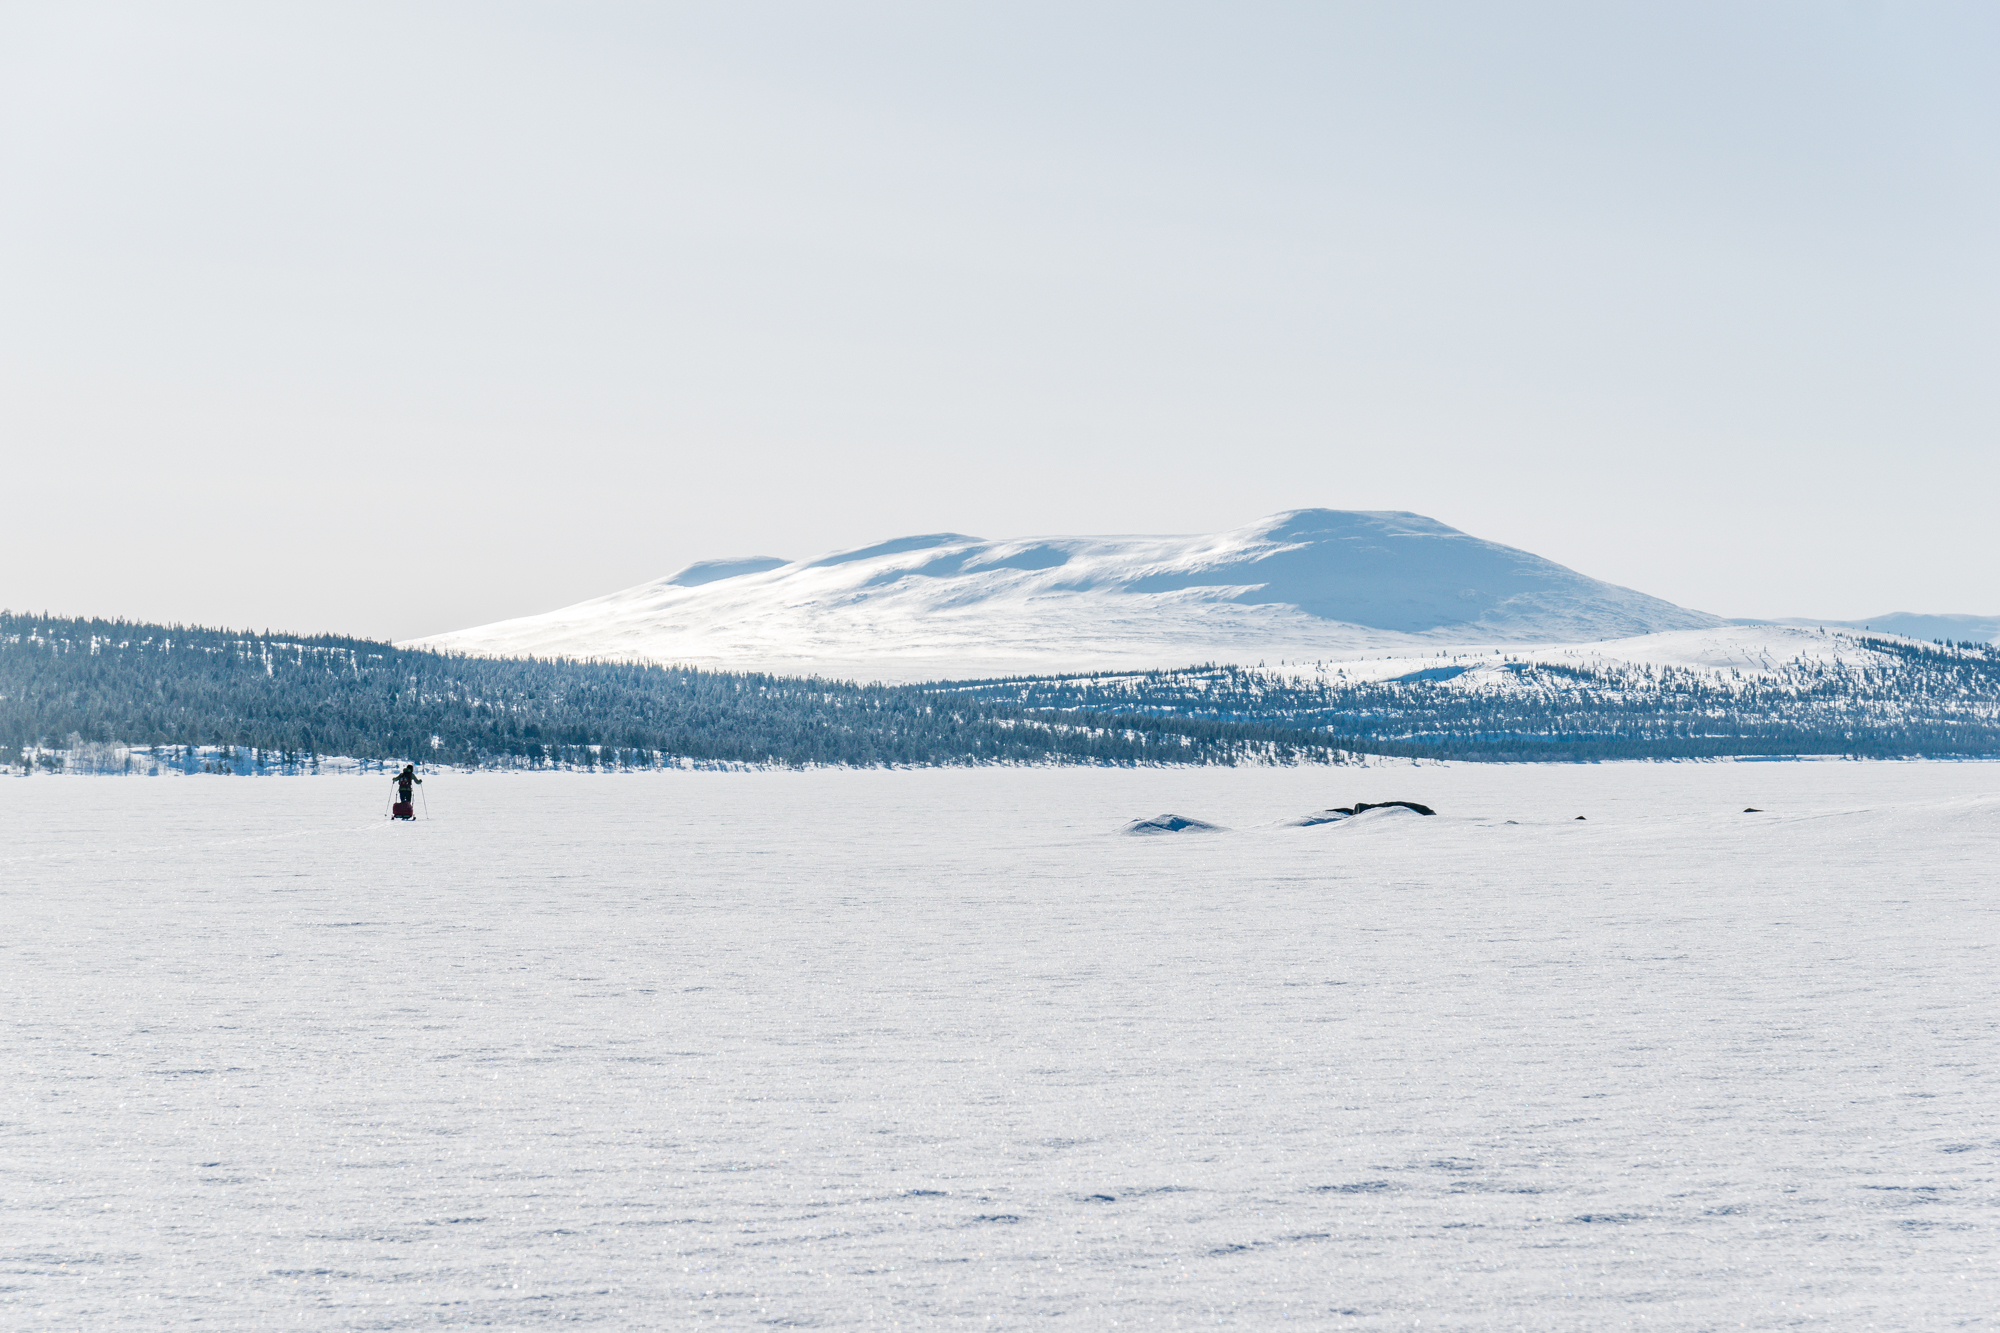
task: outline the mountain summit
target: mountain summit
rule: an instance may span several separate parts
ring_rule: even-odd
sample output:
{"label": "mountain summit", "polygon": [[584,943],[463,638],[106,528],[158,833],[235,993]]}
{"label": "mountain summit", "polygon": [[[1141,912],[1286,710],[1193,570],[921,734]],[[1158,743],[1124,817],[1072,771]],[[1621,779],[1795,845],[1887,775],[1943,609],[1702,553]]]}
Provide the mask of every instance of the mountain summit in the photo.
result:
{"label": "mountain summit", "polygon": [[993,541],[952,532],[907,537],[798,562],[757,556],[699,562],[662,579],[554,611],[418,640],[412,645],[482,654],[589,657],[898,680],[1237,662],[1328,659],[1445,645],[1580,642],[1723,625],[1722,619],[1594,579],[1533,554],[1478,538],[1408,511],[1301,509],[1221,533],[1191,536],[1036,537]]}

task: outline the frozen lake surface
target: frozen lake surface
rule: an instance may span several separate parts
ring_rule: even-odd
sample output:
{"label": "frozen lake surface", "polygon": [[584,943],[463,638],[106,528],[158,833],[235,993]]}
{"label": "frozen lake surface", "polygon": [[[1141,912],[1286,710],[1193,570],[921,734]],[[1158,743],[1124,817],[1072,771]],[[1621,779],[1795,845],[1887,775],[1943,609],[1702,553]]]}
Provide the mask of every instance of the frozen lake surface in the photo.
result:
{"label": "frozen lake surface", "polygon": [[[2000,876],[2000,765],[1776,763],[1199,771],[1014,770],[432,777],[429,823],[385,824],[379,778],[0,779],[0,991],[6,1005],[0,1124],[0,1323],[20,1329],[793,1326],[835,1328],[1880,1329],[1994,1328],[2000,1298],[2000,1011],[1993,988]],[[1330,806],[1404,799],[1437,807],[1306,828],[1261,826]],[[1122,823],[1170,811],[1229,831],[1120,838]]]}

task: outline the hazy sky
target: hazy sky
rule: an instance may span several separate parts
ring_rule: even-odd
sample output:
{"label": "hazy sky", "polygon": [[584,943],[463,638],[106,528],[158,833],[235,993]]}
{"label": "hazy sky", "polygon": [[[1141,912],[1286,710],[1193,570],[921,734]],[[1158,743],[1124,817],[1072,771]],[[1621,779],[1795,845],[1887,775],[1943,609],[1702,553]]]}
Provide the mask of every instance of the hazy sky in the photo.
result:
{"label": "hazy sky", "polygon": [[1297,506],[1409,509],[1692,607],[1738,616],[1998,611],[2000,10],[1989,3],[1297,3],[594,3],[56,3],[0,3],[0,489],[6,512],[0,607],[403,637],[548,609],[722,555],[793,556],[935,529],[984,534],[1214,531]]}

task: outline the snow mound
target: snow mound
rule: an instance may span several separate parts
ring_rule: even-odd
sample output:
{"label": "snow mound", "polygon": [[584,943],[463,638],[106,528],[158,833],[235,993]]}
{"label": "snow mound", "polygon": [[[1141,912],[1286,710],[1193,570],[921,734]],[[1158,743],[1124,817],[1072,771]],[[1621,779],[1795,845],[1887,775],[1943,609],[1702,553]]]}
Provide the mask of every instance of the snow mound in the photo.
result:
{"label": "snow mound", "polygon": [[1176,833],[1193,833],[1226,831],[1222,826],[1169,813],[1165,813],[1151,819],[1130,821],[1120,831],[1124,835],[1143,836]]}

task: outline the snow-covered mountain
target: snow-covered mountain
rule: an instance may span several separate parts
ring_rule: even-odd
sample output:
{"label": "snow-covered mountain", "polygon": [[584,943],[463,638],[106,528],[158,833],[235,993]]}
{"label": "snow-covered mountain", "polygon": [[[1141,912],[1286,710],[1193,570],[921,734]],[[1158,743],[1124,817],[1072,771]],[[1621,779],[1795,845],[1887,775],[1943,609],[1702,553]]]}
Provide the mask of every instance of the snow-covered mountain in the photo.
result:
{"label": "snow-covered mountain", "polygon": [[1191,536],[1034,537],[992,541],[950,532],[908,537],[801,561],[756,557],[698,562],[668,577],[555,611],[412,641],[419,646],[490,655],[604,658],[887,680],[910,680],[1182,665],[1204,661],[1250,663],[1342,658],[1456,645],[1595,641],[1723,625],[1722,619],[1597,580],[1527,552],[1480,539],[1413,512],[1303,509],[1221,533]]}

